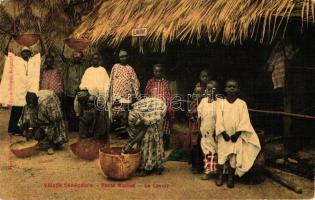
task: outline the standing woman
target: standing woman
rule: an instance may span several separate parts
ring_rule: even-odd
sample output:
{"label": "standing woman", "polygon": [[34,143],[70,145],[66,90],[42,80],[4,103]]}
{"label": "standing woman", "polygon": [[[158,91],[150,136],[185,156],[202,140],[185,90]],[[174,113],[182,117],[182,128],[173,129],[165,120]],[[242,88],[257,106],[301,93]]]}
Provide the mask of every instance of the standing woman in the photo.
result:
{"label": "standing woman", "polygon": [[[135,71],[128,63],[129,56],[126,50],[120,50],[119,54],[119,58],[120,62],[114,65],[111,71],[110,80],[110,89],[109,100],[111,108],[111,118],[112,124],[117,125],[123,124],[124,122],[120,121],[125,114],[129,106],[134,100],[140,96],[140,84],[137,75]],[[119,134],[121,138],[125,138],[129,136],[124,129],[120,134]]]}

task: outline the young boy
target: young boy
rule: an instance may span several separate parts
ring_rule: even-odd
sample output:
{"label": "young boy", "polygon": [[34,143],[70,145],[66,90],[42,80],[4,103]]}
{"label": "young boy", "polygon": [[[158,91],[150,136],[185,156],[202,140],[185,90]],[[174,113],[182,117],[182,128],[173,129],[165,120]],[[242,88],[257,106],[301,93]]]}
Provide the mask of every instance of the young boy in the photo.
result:
{"label": "young boy", "polygon": [[223,164],[229,164],[228,173],[227,185],[230,189],[234,187],[234,173],[240,177],[246,173],[252,166],[261,148],[259,140],[251,124],[247,107],[246,102],[238,98],[238,96],[240,89],[237,81],[233,80],[228,80],[225,87],[226,98],[220,102],[217,108],[216,125],[216,133],[218,144],[217,143],[218,155],[218,176],[216,181],[216,185],[219,186],[223,185]]}
{"label": "young boy", "polygon": [[217,81],[209,81],[207,84],[206,94],[205,98],[203,98],[198,106],[198,118],[200,126],[201,137],[201,141],[200,143],[202,150],[204,158],[204,174],[201,179],[203,180],[207,180],[216,172],[217,158],[216,149],[217,147],[215,139],[215,134],[216,112],[217,101],[216,96],[216,90],[218,86]]}
{"label": "young boy", "polygon": [[155,64],[153,67],[153,78],[149,80],[146,86],[145,91],[145,95],[148,97],[157,97],[164,101],[166,103],[167,107],[167,114],[164,123],[164,135],[163,133],[164,148],[167,149],[169,148],[170,130],[171,125],[170,125],[173,119],[173,112],[171,103],[172,101],[172,96],[170,86],[168,80],[164,79],[164,74],[163,65],[159,64]]}

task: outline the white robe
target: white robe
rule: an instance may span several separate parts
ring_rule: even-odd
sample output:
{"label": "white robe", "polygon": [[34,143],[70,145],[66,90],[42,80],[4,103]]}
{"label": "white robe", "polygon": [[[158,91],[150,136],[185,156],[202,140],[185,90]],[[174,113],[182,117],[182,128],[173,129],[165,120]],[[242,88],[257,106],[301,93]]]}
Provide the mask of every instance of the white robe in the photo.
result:
{"label": "white robe", "polygon": [[40,74],[41,58],[39,53],[33,56],[27,61],[16,55],[10,52],[9,52],[4,65],[4,69],[0,86],[0,103],[5,104],[16,106],[23,106],[27,103],[25,98],[27,91],[37,93],[39,89]]}
{"label": "white robe", "polygon": [[[240,99],[236,99],[235,103],[230,103],[225,99],[220,102],[217,111],[216,128],[216,132],[218,143],[218,164],[223,165],[230,157],[235,155],[236,167],[235,175],[241,176],[245,174],[252,166],[257,156],[261,149],[260,143],[257,135],[251,124],[247,107],[246,103]],[[238,139],[234,144],[230,141],[226,142],[221,134],[224,131],[230,136],[237,132],[241,131],[242,133]]]}
{"label": "white robe", "polygon": [[214,101],[210,103],[208,102],[208,98],[203,98],[197,108],[198,113],[198,117],[201,121],[200,127],[200,131],[202,135],[201,140],[201,147],[204,154],[205,155],[211,154],[215,154],[217,150],[216,151],[217,146],[215,141],[213,137],[213,133],[215,132],[216,112],[216,107],[218,103],[219,102],[216,102],[221,100]]}
{"label": "white robe", "polygon": [[[82,77],[81,82],[79,87],[82,91],[82,89],[87,89],[89,93],[90,94],[98,97],[102,99],[98,99],[98,103],[100,102],[102,103],[99,108],[103,108],[107,110],[108,110],[108,106],[106,102],[105,106],[105,108],[103,103],[107,101],[109,93],[110,79],[107,72],[104,67],[100,66],[95,68],[93,66],[86,69]],[[74,110],[76,114],[76,116],[79,116],[80,112],[80,107],[77,96],[76,95],[74,102]]]}
{"label": "white robe", "polygon": [[101,96],[105,98],[106,99],[108,98],[109,86],[110,79],[104,67],[98,66],[100,67],[90,67],[87,69],[85,71],[81,80],[80,89],[87,89],[91,95],[97,96]]}

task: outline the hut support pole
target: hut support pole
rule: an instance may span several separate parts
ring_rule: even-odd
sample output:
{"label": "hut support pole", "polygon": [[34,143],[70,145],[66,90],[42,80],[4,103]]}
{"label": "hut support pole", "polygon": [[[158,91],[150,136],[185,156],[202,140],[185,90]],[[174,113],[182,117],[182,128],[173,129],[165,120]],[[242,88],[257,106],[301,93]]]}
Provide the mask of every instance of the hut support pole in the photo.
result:
{"label": "hut support pole", "polygon": [[[291,87],[291,76],[287,66],[286,65],[285,84],[285,85],[283,89],[283,106],[284,112],[292,112],[292,91],[293,87]],[[288,116],[284,116],[283,121],[283,129],[284,137],[288,137],[288,139],[291,135],[291,132],[292,118]],[[284,157],[286,161],[288,157],[289,152],[290,154],[289,144],[289,140],[285,140],[284,147]]]}

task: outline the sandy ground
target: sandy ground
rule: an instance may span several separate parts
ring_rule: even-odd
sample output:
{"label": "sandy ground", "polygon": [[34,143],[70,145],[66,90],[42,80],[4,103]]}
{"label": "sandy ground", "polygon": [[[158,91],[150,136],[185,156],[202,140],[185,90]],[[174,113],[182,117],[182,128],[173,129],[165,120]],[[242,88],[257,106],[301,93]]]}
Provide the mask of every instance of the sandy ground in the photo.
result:
{"label": "sandy ground", "polygon": [[[188,163],[178,162],[168,162],[165,164],[166,170],[162,176],[156,175],[140,178],[134,177],[128,181],[120,182],[108,180],[101,172],[98,165],[98,160],[92,161],[87,161],[81,160],[75,157],[70,150],[68,145],[61,151],[57,151],[53,156],[48,156],[44,151],[33,157],[21,159],[15,157],[9,150],[9,144],[17,140],[17,137],[9,137],[7,131],[9,110],[0,111],[1,126],[0,124],[0,145],[1,149],[0,160],[0,199],[8,200],[11,199],[74,199],[78,200],[83,199],[213,199],[224,198],[222,199],[269,198],[287,198],[306,199],[313,198],[314,192],[314,185],[312,181],[290,174],[286,174],[286,176],[300,185],[303,189],[303,194],[297,194],[281,186],[277,183],[267,178],[264,183],[257,185],[244,185],[237,182],[234,189],[228,189],[225,185],[219,188],[215,185],[214,180],[204,181],[200,181],[200,175],[195,175],[191,174]],[[71,134],[71,140],[75,140],[75,135]]]}

